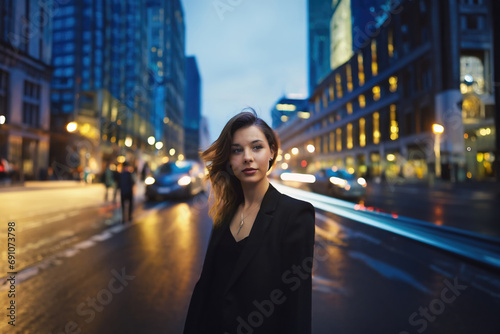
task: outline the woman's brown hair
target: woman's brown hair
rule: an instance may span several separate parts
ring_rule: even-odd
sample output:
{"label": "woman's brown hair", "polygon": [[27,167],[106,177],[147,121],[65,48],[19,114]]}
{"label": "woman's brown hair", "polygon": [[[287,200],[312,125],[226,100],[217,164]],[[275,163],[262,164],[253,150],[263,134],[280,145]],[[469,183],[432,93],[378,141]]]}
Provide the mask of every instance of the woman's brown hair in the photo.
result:
{"label": "woman's brown hair", "polygon": [[271,129],[267,123],[257,116],[256,112],[252,108],[248,108],[231,118],[224,127],[219,137],[207,150],[200,152],[200,156],[207,165],[208,175],[205,179],[210,181],[212,202],[209,213],[217,227],[228,219],[235,211],[239,203],[243,202],[243,193],[240,181],[235,176],[230,166],[230,162],[231,146],[234,133],[239,129],[255,125],[262,131],[266,138],[270,148],[274,153],[272,159],[269,163],[268,171],[274,165],[280,144],[278,135]]}

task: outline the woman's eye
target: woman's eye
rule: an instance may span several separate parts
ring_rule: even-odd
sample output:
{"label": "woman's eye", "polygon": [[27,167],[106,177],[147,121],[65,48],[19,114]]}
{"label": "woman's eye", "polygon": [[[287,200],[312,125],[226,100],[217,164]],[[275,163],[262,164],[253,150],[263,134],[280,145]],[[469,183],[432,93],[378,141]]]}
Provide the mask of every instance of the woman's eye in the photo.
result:
{"label": "woman's eye", "polygon": [[241,149],[234,149],[233,148],[232,153],[237,153],[241,152]]}
{"label": "woman's eye", "polygon": [[262,146],[258,145],[259,146],[255,146],[254,149],[262,149]]}

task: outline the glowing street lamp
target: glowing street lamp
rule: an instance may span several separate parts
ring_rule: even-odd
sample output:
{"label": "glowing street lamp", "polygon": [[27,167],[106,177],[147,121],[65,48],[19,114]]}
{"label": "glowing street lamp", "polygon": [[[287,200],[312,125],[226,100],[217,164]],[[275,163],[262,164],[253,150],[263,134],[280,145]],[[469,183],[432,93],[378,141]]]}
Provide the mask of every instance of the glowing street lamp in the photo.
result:
{"label": "glowing street lamp", "polygon": [[434,147],[435,159],[435,173],[437,178],[441,178],[441,169],[440,148],[440,139],[441,135],[444,131],[444,127],[442,125],[438,124],[433,124],[432,128],[433,132],[435,135]]}
{"label": "glowing street lamp", "polygon": [[72,133],[72,132],[76,131],[77,127],[77,123],[75,122],[72,122],[68,123],[66,128],[68,132]]}

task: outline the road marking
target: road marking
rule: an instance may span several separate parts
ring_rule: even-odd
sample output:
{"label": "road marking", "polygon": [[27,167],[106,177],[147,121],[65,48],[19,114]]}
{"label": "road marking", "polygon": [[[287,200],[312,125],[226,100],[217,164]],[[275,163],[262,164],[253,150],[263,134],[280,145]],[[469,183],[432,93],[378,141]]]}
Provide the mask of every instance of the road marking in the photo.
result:
{"label": "road marking", "polygon": [[[140,224],[142,219],[147,216],[157,212],[167,206],[167,203],[159,203],[159,204],[145,211],[132,222],[132,224],[125,224],[125,225],[118,223],[108,228],[100,233],[78,243],[69,248],[52,255],[38,263],[28,267],[24,268],[17,273],[16,278],[16,282],[17,284],[27,280],[30,278],[35,276],[43,270],[53,266],[57,266],[65,263],[60,259],[70,258],[79,253],[83,250],[88,249],[100,242],[110,239],[113,236],[129,228],[133,225]],[[0,278],[0,291],[4,291],[8,289],[6,282],[8,276]]]}

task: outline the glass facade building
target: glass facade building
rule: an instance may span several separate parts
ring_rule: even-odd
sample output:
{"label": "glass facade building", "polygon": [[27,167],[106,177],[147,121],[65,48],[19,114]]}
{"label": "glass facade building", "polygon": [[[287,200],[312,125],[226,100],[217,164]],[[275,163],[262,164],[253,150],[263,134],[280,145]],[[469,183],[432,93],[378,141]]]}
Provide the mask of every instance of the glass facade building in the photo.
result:
{"label": "glass facade building", "polygon": [[198,152],[200,145],[200,131],[201,109],[201,80],[195,56],[186,57],[186,99],[185,97],[186,105],[186,110],[184,119],[185,129],[185,154],[187,159],[200,160]]}
{"label": "glass facade building", "polygon": [[[53,60],[54,72],[51,97],[52,109],[53,141],[51,157],[56,163],[69,170],[89,168],[95,175],[101,171],[103,161],[113,161],[118,158],[129,160],[139,168],[147,161],[152,163],[174,145],[167,146],[166,137],[182,138],[182,132],[177,127],[175,135],[169,134],[173,130],[165,124],[169,117],[166,107],[168,86],[184,85],[182,76],[179,83],[167,80],[167,60],[172,57],[168,48],[171,31],[165,28],[160,34],[159,25],[169,27],[167,15],[182,21],[182,10],[173,10],[174,1],[163,2],[140,0],[70,0],[60,6],[54,17],[54,55]],[[163,141],[165,145],[159,153],[148,141],[148,137],[155,137],[155,142]],[[77,122],[76,132],[70,133],[65,128],[69,122]],[[183,111],[176,110],[170,118],[177,121],[176,115]],[[183,108],[183,97],[178,103]],[[182,123],[172,123],[182,128]]]}

